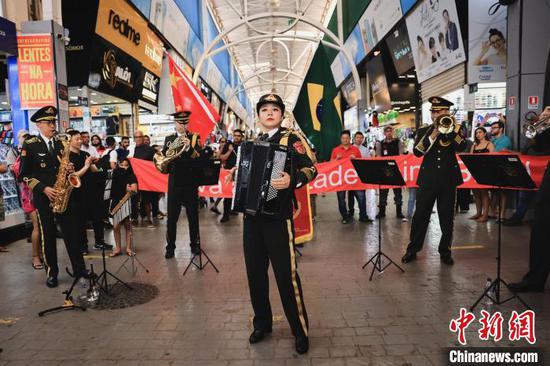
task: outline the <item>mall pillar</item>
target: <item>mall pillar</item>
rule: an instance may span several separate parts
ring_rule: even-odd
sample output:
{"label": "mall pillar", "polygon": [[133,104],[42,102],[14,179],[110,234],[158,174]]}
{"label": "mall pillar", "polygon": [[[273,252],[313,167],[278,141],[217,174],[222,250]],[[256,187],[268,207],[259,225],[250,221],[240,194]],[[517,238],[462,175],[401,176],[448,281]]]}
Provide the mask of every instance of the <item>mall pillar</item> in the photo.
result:
{"label": "mall pillar", "polygon": [[62,132],[69,127],[68,94],[66,65],[65,52],[65,39],[66,41],[65,29],[59,24],[51,20],[43,21],[31,21],[22,23],[21,28],[23,34],[52,34],[54,53],[54,64],[56,75],[56,88],[57,104],[59,123],[59,131]]}
{"label": "mall pillar", "polygon": [[513,142],[513,148],[519,150],[525,146],[526,139],[521,130],[525,114],[530,110],[540,113],[543,107],[544,80],[550,76],[545,74],[546,63],[550,45],[548,34],[550,34],[550,6],[546,6],[541,1],[518,0],[508,7],[507,39],[507,122],[508,134]]}

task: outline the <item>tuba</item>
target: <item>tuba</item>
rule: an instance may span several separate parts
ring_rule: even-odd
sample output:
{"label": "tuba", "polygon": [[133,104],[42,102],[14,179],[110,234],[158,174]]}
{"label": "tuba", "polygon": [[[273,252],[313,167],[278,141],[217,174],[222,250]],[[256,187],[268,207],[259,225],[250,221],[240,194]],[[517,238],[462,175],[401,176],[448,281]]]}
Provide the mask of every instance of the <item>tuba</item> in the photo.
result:
{"label": "tuba", "polygon": [[168,167],[170,163],[181,155],[185,152],[189,151],[190,147],[190,143],[184,143],[184,139],[189,139],[189,137],[186,133],[179,136],[169,145],[167,150],[165,154],[158,152],[153,157],[154,164],[158,171],[164,174],[168,174]]}
{"label": "tuba", "polygon": [[525,121],[522,128],[524,134],[528,139],[532,139],[539,135],[546,130],[550,128],[550,124],[548,121],[550,117],[542,118],[541,120],[539,115],[532,111],[529,111],[525,116]]}
{"label": "tuba", "polygon": [[61,160],[59,169],[53,189],[54,188],[58,193],[56,198],[50,205],[54,213],[62,213],[66,211],[71,192],[73,188],[77,188],[81,186],[81,182],[79,176],[75,173],[66,174],[67,168],[70,163],[70,151],[69,144],[70,138],[66,135],[62,135],[57,138],[63,143],[63,154]]}

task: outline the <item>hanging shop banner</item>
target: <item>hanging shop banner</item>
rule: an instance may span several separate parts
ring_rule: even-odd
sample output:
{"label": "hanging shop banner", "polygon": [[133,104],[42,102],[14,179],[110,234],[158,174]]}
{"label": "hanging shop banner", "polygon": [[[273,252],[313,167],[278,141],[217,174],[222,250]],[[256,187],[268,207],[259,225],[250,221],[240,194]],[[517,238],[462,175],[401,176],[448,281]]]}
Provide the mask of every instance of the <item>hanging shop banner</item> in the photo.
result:
{"label": "hanging shop banner", "polygon": [[148,22],[124,0],[99,0],[99,5],[95,32],[141,63],[148,69],[156,75],[160,77],[161,71],[163,50],[161,41],[148,27]]}
{"label": "hanging shop banner", "polygon": [[402,17],[402,13],[400,0],[372,0],[363,14],[358,23],[360,27],[365,52],[368,54],[384,37]]}
{"label": "hanging shop banner", "polygon": [[468,2],[468,40],[469,57],[468,64],[468,83],[471,84],[481,82],[502,82],[506,81],[507,48],[506,39],[506,34],[507,24],[506,20],[507,12],[506,7],[502,6],[497,8],[497,11],[491,15],[488,11],[495,2],[492,0],[476,0]]}
{"label": "hanging shop banner", "polygon": [[173,48],[177,50],[182,55],[186,55],[189,40],[190,26],[183,14],[173,0],[152,0],[151,5],[151,9],[150,20],[171,44]]}
{"label": "hanging shop banner", "polygon": [[[350,34],[344,44],[344,47],[352,57],[355,65],[360,63],[366,55],[361,36],[361,32],[358,25]],[[337,85],[341,84],[344,79],[351,73],[351,67],[352,67],[342,52],[339,52],[335,58],[331,65],[331,69],[336,86]]]}
{"label": "hanging shop banner", "polygon": [[384,112],[391,109],[391,100],[388,88],[388,84],[386,78],[381,53],[367,63],[367,70],[368,80],[374,102],[374,110],[378,112]]}
{"label": "hanging shop banner", "polygon": [[47,105],[56,105],[55,71],[53,59],[53,48],[52,39],[50,34],[34,34],[32,35],[22,35],[17,37],[18,53],[18,67],[20,106],[21,109],[37,109]]}
{"label": "hanging shop banner", "polygon": [[406,19],[407,28],[417,74],[418,81],[422,82],[447,70],[460,63],[465,61],[465,55],[456,8],[454,0],[441,0],[437,1],[423,0]]}
{"label": "hanging shop banner", "polygon": [[88,79],[88,86],[101,92],[118,97],[129,102],[136,102],[139,96],[141,89],[139,85],[139,79],[142,72],[142,66],[140,62],[101,37],[96,35],[94,41],[90,63],[90,71]]}
{"label": "hanging shop banner", "polygon": [[401,75],[414,68],[414,61],[408,36],[406,25],[404,22],[387,37],[386,42],[389,52],[391,56],[398,75]]}

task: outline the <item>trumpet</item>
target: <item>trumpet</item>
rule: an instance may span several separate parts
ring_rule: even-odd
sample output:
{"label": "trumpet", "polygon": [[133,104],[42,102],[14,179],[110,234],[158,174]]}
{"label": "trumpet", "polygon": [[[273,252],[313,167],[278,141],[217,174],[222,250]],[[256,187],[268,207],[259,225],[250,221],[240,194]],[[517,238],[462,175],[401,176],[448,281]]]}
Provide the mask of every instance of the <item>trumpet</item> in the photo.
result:
{"label": "trumpet", "polygon": [[446,114],[439,116],[434,122],[434,124],[440,133],[440,134],[445,135],[449,134],[454,131],[457,124],[456,120],[453,116],[448,114]]}
{"label": "trumpet", "polygon": [[540,115],[537,114],[533,110],[525,114],[525,121],[522,127],[524,134],[528,139],[532,139],[541,134],[550,127],[550,122],[549,124],[550,117],[547,117],[540,119]]}

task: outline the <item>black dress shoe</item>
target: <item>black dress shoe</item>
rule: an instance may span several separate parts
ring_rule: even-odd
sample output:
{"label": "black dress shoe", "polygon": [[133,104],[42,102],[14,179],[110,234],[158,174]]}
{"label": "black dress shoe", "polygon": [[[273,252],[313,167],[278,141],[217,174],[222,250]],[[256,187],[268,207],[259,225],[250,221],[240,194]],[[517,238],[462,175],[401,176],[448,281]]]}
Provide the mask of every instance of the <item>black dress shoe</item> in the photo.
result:
{"label": "black dress shoe", "polygon": [[416,253],[410,252],[406,252],[404,256],[402,257],[401,262],[404,263],[409,263],[415,260],[416,260]]}
{"label": "black dress shoe", "polygon": [[229,221],[230,218],[229,215],[223,215],[220,221],[220,223],[224,223]]}
{"label": "black dress shoe", "polygon": [[295,348],[297,353],[300,354],[304,354],[308,352],[309,346],[309,342],[308,337],[300,337],[295,339]]}
{"label": "black dress shoe", "polygon": [[453,265],[454,263],[454,261],[451,255],[452,254],[444,254],[446,255],[441,255],[440,259],[442,263],[446,264],[447,265]]}
{"label": "black dress shoe", "polygon": [[47,287],[52,288],[54,288],[58,286],[58,282],[57,277],[51,276],[50,275],[47,279],[46,283]]}
{"label": "black dress shoe", "polygon": [[523,292],[543,292],[544,290],[544,286],[533,284],[527,281],[520,281],[522,282],[514,283],[510,283],[508,286],[509,289],[516,293]]}
{"label": "black dress shoe", "polygon": [[265,330],[255,329],[254,329],[249,338],[249,343],[254,344],[259,342],[262,341],[267,333],[271,333],[271,330],[263,331]]}
{"label": "black dress shoe", "polygon": [[507,219],[502,222],[503,225],[509,227],[514,226],[518,226],[522,225],[522,220],[518,218],[514,217],[510,217],[512,218]]}
{"label": "black dress shoe", "polygon": [[174,256],[174,250],[172,249],[167,249],[165,253],[165,258],[168,259],[173,258]]}
{"label": "black dress shoe", "polygon": [[113,249],[113,245],[108,244],[104,242],[102,243],[98,243],[94,244],[94,249],[99,250],[104,250],[102,249],[109,250]]}

